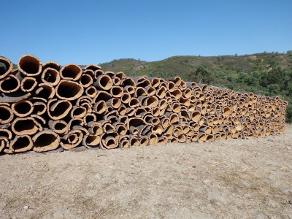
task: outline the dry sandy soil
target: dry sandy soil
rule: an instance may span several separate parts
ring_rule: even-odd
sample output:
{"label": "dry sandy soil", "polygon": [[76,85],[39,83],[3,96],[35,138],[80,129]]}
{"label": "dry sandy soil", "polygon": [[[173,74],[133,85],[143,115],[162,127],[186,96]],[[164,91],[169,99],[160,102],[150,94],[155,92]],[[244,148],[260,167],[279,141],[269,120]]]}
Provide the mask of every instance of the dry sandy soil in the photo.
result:
{"label": "dry sandy soil", "polygon": [[78,152],[58,152],[42,154],[34,153],[4,156],[0,157],[0,218],[7,218],[292,218],[292,126],[288,126],[286,132],[282,135],[257,139],[241,140],[232,140],[201,144],[171,144],[106,151],[102,150],[89,150]]}

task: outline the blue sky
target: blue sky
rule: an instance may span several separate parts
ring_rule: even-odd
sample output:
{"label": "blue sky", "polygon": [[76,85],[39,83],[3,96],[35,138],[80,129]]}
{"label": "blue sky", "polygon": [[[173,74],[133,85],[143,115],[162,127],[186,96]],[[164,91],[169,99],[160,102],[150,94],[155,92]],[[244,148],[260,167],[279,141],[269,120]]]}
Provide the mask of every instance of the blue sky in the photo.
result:
{"label": "blue sky", "polygon": [[25,1],[1,0],[0,9],[0,55],[6,56],[16,63],[21,55],[28,53],[36,55],[44,62],[50,60],[56,61],[62,64],[73,63],[83,64],[104,62],[120,58],[133,58],[150,61],[163,59],[175,55],[201,55],[244,54],[266,51],[273,51],[284,52],[292,49],[292,0],[180,0],[174,1],[168,0],[85,0],[81,1],[67,0],[29,0]]}

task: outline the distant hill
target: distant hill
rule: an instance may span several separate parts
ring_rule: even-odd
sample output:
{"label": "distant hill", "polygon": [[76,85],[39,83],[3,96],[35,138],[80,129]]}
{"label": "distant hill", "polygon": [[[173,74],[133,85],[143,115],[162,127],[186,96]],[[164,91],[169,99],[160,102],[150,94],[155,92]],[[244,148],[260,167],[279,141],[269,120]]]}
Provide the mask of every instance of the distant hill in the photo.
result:
{"label": "distant hill", "polygon": [[[260,94],[273,96],[277,95],[292,103],[292,51],[285,53],[260,53],[248,55],[208,56],[210,57],[196,56],[175,56],[159,61],[148,62],[134,59],[124,59],[114,60],[110,62],[101,64],[104,70],[108,70],[117,72],[122,71],[129,75],[133,76],[144,75],[168,78],[173,77],[178,75],[185,80],[190,81],[195,81],[228,88],[244,92],[244,91],[253,92]],[[287,118],[290,123],[292,120],[292,104],[290,103]]]}

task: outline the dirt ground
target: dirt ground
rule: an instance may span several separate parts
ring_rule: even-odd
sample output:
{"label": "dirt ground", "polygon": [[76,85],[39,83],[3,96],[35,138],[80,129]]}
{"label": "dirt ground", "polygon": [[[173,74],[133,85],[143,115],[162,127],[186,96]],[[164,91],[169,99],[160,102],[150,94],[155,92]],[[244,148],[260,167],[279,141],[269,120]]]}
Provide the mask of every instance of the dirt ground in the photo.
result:
{"label": "dirt ground", "polygon": [[55,152],[43,154],[32,153],[0,156],[0,218],[7,218],[292,218],[292,126],[288,126],[286,132],[282,135],[257,139],[241,140],[232,140],[201,144],[172,144],[105,151],[101,150],[89,150],[78,152]]}

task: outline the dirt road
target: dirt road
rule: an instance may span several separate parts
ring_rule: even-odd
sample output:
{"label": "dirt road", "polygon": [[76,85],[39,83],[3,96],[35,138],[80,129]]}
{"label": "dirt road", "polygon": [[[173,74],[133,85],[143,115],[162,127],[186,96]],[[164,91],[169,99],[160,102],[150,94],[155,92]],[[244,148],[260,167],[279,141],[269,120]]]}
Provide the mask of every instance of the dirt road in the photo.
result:
{"label": "dirt road", "polygon": [[100,150],[89,150],[78,152],[58,152],[42,154],[32,153],[0,157],[0,218],[7,218],[228,218],[268,218],[273,217],[292,218],[292,126],[288,126],[285,134],[279,136],[245,140],[232,140],[202,144],[171,144],[106,151]]}

